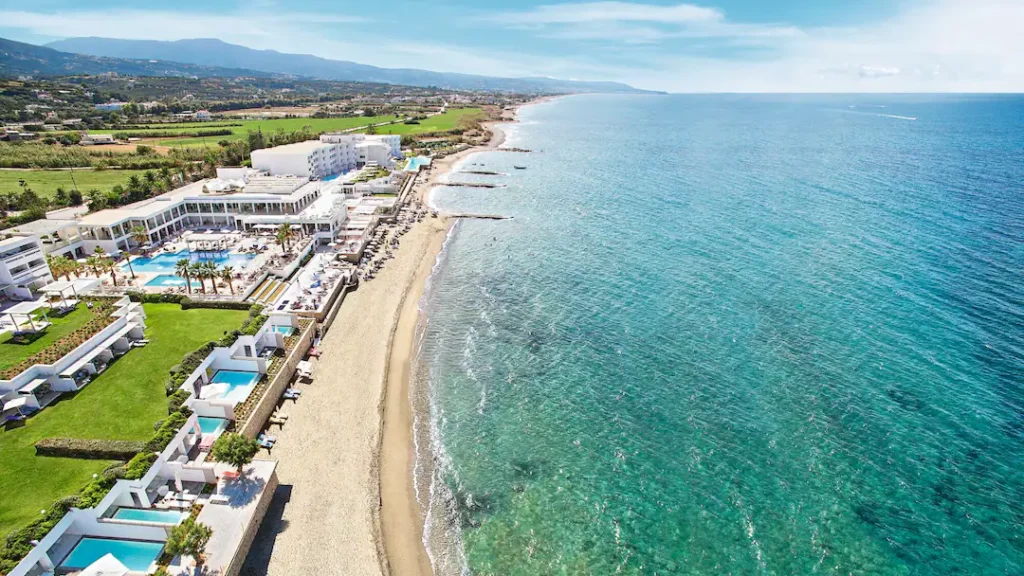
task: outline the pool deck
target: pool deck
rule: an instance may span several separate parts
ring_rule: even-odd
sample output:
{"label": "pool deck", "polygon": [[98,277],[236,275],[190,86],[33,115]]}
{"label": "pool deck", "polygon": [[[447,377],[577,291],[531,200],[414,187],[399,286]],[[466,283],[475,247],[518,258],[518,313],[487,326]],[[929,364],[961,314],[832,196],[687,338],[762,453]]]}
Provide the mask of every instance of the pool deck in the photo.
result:
{"label": "pool deck", "polygon": [[222,483],[220,493],[228,498],[227,504],[206,504],[198,516],[197,521],[211,527],[213,534],[207,546],[206,573],[215,573],[225,576],[232,576],[238,573],[269,505],[278,483],[276,472],[277,462],[268,460],[256,460],[246,466],[242,478]]}

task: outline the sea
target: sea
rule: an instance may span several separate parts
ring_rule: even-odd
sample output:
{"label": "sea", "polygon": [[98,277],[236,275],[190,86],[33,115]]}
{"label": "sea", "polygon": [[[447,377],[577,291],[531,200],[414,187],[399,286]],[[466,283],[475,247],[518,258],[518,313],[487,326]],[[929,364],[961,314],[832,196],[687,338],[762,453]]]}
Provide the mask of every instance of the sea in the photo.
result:
{"label": "sea", "polygon": [[437,574],[864,575],[1024,575],[1024,97],[1004,95],[580,95],[524,107],[505,144],[527,152],[490,151],[469,156],[457,169],[498,175],[451,174],[451,180],[499,183],[497,188],[439,187],[429,201],[441,210],[507,215],[509,220],[462,220],[452,229],[423,297],[411,399],[416,406],[416,491],[425,513],[424,539]]}

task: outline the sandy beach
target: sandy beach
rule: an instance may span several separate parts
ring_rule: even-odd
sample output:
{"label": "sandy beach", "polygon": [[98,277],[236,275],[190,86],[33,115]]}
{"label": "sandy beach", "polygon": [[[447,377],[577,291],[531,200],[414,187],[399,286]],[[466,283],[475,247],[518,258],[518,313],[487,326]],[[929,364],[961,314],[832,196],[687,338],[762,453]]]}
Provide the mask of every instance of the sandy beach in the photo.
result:
{"label": "sandy beach", "polygon": [[[312,383],[301,384],[302,398],[280,410],[290,416],[282,430],[272,429],[278,440],[270,457],[278,460],[280,485],[243,569],[242,574],[297,575],[345,574],[362,575],[431,575],[432,569],[422,542],[422,515],[413,490],[412,414],[408,390],[420,298],[453,221],[443,215],[417,223],[402,239],[395,256],[375,278],[347,296],[332,327],[321,341],[322,358],[315,362]],[[487,146],[474,147],[435,161],[429,173],[413,189],[420,201],[454,164],[472,153],[500,146],[505,135],[491,123],[493,135]]]}

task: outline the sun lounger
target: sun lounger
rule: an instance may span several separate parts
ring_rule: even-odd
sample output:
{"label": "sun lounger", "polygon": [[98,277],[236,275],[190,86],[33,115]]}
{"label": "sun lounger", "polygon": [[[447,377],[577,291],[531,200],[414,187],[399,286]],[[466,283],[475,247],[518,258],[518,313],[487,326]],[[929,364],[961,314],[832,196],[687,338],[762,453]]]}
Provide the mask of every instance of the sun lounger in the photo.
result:
{"label": "sun lounger", "polygon": [[275,424],[282,427],[286,423],[283,419],[276,417],[272,416],[269,420],[270,424]]}
{"label": "sun lounger", "polygon": [[302,391],[298,389],[293,388],[289,388],[285,390],[285,394],[300,395],[301,395]]}
{"label": "sun lounger", "polygon": [[258,445],[263,448],[265,448],[269,450],[273,448],[273,443],[265,440],[257,440]]}
{"label": "sun lounger", "polygon": [[208,501],[211,504],[228,504],[230,501],[229,497],[221,494],[215,494],[211,495]]}
{"label": "sun lounger", "polygon": [[261,433],[258,438],[259,440],[263,440],[268,441],[272,443],[276,442],[277,440],[276,436],[269,435],[262,433]]}
{"label": "sun lounger", "polygon": [[273,416],[280,419],[285,421],[289,418],[288,414],[279,413],[275,413]]}

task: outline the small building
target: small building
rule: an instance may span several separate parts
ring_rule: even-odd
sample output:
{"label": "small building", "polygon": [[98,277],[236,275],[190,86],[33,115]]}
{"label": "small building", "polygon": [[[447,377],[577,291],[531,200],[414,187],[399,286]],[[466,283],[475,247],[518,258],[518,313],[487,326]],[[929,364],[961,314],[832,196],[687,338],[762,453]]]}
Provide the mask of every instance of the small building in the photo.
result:
{"label": "small building", "polygon": [[105,134],[87,133],[81,138],[80,145],[93,145],[112,144],[116,144],[117,142],[113,134]]}
{"label": "small building", "polygon": [[111,101],[106,103],[96,104],[94,105],[94,109],[101,111],[120,111],[128,103],[111,100]]}
{"label": "small building", "polygon": [[207,110],[199,110],[195,112],[194,117],[195,120],[203,121],[207,121],[212,120],[212,114]]}

